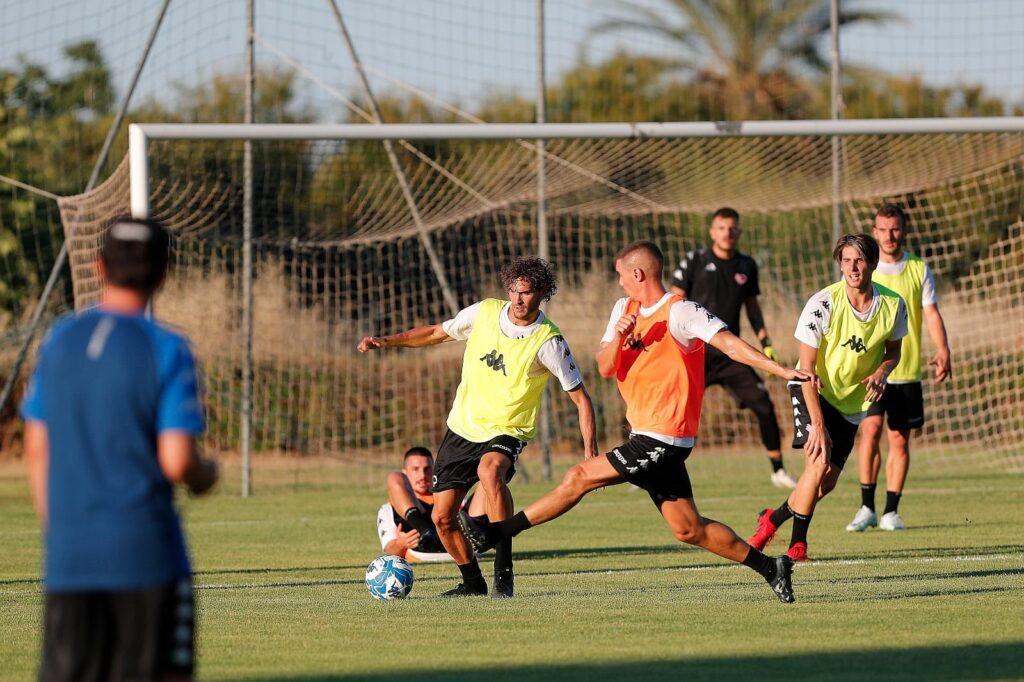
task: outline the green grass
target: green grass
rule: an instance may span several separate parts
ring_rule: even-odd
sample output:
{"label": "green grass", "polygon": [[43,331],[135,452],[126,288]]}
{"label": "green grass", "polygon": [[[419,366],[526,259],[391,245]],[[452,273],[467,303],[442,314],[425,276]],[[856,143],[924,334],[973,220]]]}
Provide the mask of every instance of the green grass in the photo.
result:
{"label": "green grass", "polygon": [[[1024,678],[1024,476],[993,473],[931,473],[926,459],[917,460],[901,510],[910,527],[906,532],[850,534],[842,530],[860,502],[855,477],[848,471],[838,490],[818,510],[810,533],[813,562],[796,567],[797,605],[782,606],[753,572],[674,541],[644,493],[620,487],[594,493],[567,516],[517,539],[517,597],[509,601],[435,599],[435,595],[454,584],[456,571],[449,565],[416,567],[416,584],[409,600],[385,604],[370,600],[362,583],[364,566],[379,553],[372,521],[382,493],[344,485],[344,470],[327,466],[256,468],[257,496],[242,501],[230,480],[213,498],[183,501],[199,589],[199,672],[203,679],[309,680],[464,679],[602,680],[663,677],[671,678],[1000,679]],[[6,465],[0,477],[0,679],[29,679],[36,667],[41,601],[38,579],[39,540],[20,470]],[[697,452],[690,467],[701,512],[734,525],[743,536],[750,532],[756,511],[783,498],[767,481],[767,465],[760,456],[716,458]],[[547,486],[537,483],[513,486],[518,505],[535,499]]]}

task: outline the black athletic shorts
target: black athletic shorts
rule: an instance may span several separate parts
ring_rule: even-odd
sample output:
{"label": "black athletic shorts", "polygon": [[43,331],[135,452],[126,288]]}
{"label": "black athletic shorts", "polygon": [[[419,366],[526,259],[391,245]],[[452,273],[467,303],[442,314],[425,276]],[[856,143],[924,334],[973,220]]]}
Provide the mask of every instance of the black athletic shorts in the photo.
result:
{"label": "black athletic shorts", "polygon": [[90,681],[123,680],[160,680],[167,674],[192,675],[194,668],[194,599],[191,579],[187,578],[177,582],[144,589],[108,592],[47,593],[44,600],[43,646],[39,680],[43,682],[62,680]]}
{"label": "black athletic shorts", "polygon": [[516,471],[514,465],[527,443],[511,436],[501,435],[482,443],[468,441],[447,428],[434,463],[434,472],[431,489],[435,493],[453,489],[469,490],[479,479],[477,470],[482,457],[489,452],[498,452],[507,456],[513,464],[509,469],[506,481],[510,481]]}
{"label": "black athletic shorts", "polygon": [[751,367],[731,360],[727,355],[719,357],[709,357],[705,369],[705,386],[720,385],[730,393],[739,404],[742,409],[750,407],[761,401],[770,401],[770,397],[765,384]]}
{"label": "black athletic shorts", "polygon": [[[852,450],[859,425],[850,422],[835,408],[826,399],[819,397],[819,401],[823,415],[825,427],[829,434],[832,444],[830,459],[831,464],[841,470],[844,466]],[[807,427],[810,422],[808,410],[803,396],[802,385],[797,384],[788,386],[793,407],[794,429],[793,447],[797,449],[803,449],[808,437]]]}
{"label": "black athletic shorts", "polygon": [[645,490],[656,504],[667,500],[688,499],[693,496],[691,483],[684,463],[693,448],[673,446],[644,435],[634,435],[626,442],[606,454],[610,463],[626,481]]}
{"label": "black athletic shorts", "polygon": [[872,404],[868,411],[868,415],[887,415],[888,428],[892,431],[905,431],[922,427],[925,421],[922,382],[913,382],[902,384],[888,384],[880,401]]}

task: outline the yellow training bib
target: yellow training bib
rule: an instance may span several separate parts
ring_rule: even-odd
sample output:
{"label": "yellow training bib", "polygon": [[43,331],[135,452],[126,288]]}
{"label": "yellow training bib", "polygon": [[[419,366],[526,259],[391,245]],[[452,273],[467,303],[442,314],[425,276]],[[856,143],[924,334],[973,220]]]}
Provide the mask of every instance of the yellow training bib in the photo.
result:
{"label": "yellow training bib", "polygon": [[908,254],[902,270],[898,275],[887,275],[874,271],[873,281],[886,287],[900,295],[906,303],[908,318],[908,333],[903,339],[900,362],[890,375],[889,381],[895,383],[905,383],[921,381],[922,375],[921,349],[922,345],[922,293],[925,269],[925,262],[913,254]]}
{"label": "yellow training bib", "polygon": [[501,331],[499,320],[506,302],[496,299],[485,299],[481,304],[468,339],[464,356],[461,380],[447,423],[452,431],[469,441],[481,443],[500,435],[509,435],[522,440],[530,440],[535,436],[537,418],[544,388],[550,375],[547,371],[530,375],[540,347],[550,339],[560,335],[559,329],[545,317],[538,329],[526,337],[514,340]]}

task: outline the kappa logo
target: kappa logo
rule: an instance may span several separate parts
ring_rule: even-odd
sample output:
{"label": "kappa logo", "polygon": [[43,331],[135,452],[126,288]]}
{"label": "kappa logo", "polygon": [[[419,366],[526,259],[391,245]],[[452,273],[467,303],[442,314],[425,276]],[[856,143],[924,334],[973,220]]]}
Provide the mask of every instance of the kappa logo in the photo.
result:
{"label": "kappa logo", "polygon": [[506,367],[503,361],[503,354],[498,354],[496,350],[492,350],[491,352],[481,357],[480,360],[486,363],[488,367],[495,371],[501,371],[504,376],[507,376]]}
{"label": "kappa logo", "polygon": [[866,352],[867,348],[862,338],[852,334],[850,338],[840,346],[843,347],[848,347],[855,352],[860,353]]}
{"label": "kappa logo", "polygon": [[819,310],[815,309],[812,313],[817,319],[822,320],[824,317],[823,313]]}
{"label": "kappa logo", "polygon": [[707,321],[710,323],[714,322],[715,316],[711,313],[699,303],[693,302],[695,309],[704,313],[707,318]]}
{"label": "kappa logo", "polygon": [[748,280],[747,275],[742,273],[734,273],[734,279],[738,285],[743,286]]}
{"label": "kappa logo", "polygon": [[821,303],[821,307],[826,311],[830,309],[830,302],[826,300],[822,300]]}
{"label": "kappa logo", "polygon": [[660,458],[665,452],[665,448],[660,446],[659,446],[646,453],[652,462],[657,463]]}
{"label": "kappa logo", "polygon": [[813,332],[817,332],[818,330],[816,325],[812,322],[805,325]]}

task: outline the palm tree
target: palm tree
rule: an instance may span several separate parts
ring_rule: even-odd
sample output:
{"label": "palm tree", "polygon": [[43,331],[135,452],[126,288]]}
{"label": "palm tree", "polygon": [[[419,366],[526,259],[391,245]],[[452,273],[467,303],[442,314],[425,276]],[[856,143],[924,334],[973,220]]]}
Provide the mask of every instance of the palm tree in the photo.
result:
{"label": "palm tree", "polygon": [[[590,30],[591,35],[626,32],[660,38],[676,46],[678,50],[665,67],[686,72],[701,92],[719,105],[730,118],[789,117],[803,115],[816,94],[810,80],[828,71],[830,62],[824,47],[830,28],[830,0],[662,0],[656,4],[634,0],[605,0],[617,15],[603,21]],[[874,9],[840,7],[839,26],[868,23],[881,23],[898,19],[898,15]]]}

